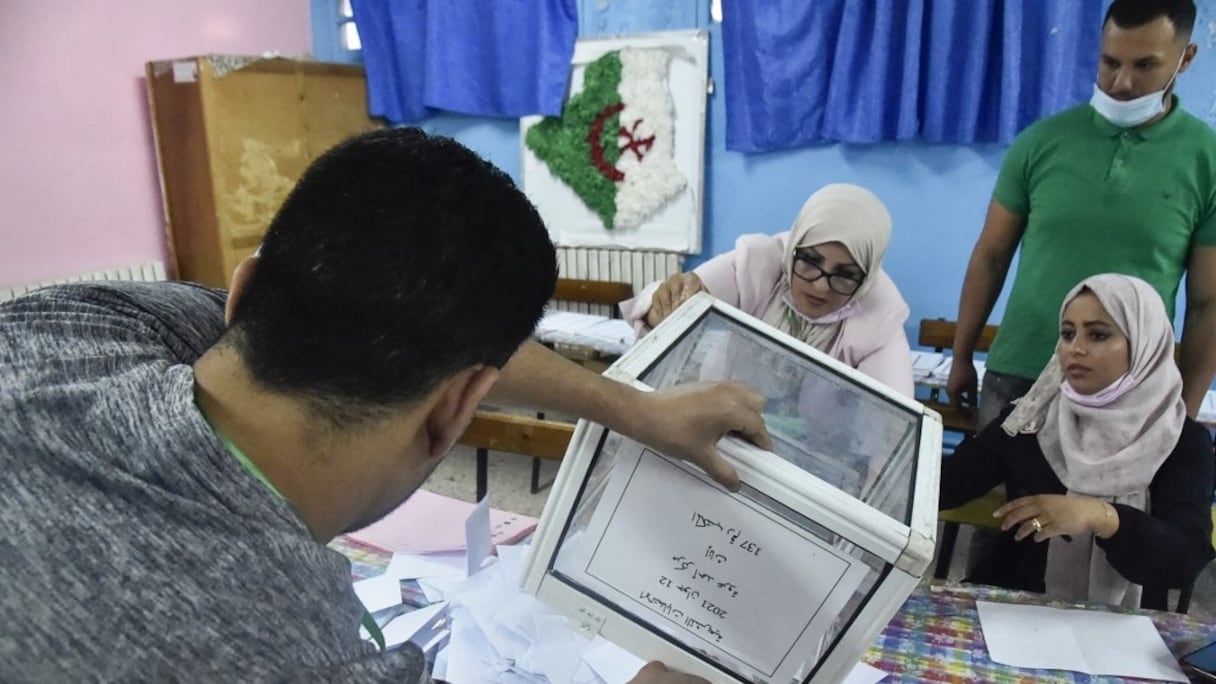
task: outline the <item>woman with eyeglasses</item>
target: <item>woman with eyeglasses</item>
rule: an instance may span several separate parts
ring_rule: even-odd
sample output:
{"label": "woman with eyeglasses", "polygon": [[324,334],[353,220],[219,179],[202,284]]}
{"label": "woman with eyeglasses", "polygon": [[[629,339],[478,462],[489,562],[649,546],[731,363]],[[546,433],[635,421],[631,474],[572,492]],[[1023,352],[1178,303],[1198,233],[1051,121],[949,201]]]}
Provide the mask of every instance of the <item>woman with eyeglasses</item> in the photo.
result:
{"label": "woman with eyeglasses", "polygon": [[782,330],[910,397],[914,388],[910,348],[903,327],[910,310],[893,282],[880,267],[890,238],[891,218],[882,202],[870,191],[853,184],[829,184],[809,196],[790,231],[774,235],[755,234],[739,237],[734,250],[710,260],[688,273],[678,274],[646,288],[640,295],[621,304],[622,314],[641,334],[657,325],[689,297],[702,290]]}

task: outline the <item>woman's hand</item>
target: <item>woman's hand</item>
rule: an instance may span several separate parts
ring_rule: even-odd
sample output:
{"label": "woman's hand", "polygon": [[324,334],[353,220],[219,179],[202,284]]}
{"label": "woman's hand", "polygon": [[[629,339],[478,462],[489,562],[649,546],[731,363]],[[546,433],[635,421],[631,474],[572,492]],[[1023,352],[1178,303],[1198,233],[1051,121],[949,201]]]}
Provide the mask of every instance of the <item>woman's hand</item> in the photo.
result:
{"label": "woman's hand", "polygon": [[685,301],[698,292],[705,289],[701,279],[694,272],[676,274],[669,277],[658,286],[652,298],[651,307],[646,316],[646,324],[653,329]]}
{"label": "woman's hand", "polygon": [[1118,515],[1113,506],[1102,500],[1093,497],[1046,494],[1018,498],[1007,503],[993,513],[994,517],[1003,518],[1001,529],[1008,530],[1017,527],[1015,538],[1019,541],[1032,535],[1035,542],[1041,542],[1057,536],[1067,536],[1091,532],[1104,539],[1114,534],[1118,528]]}

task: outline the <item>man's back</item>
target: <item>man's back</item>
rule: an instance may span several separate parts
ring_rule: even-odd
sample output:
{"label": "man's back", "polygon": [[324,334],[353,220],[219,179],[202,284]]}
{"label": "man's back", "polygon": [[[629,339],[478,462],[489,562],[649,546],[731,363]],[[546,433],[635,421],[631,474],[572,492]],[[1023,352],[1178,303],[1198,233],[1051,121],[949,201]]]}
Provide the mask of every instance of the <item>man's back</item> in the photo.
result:
{"label": "man's back", "polygon": [[20,681],[302,678],[414,681],[423,676],[420,655],[412,648],[382,658],[356,637],[362,611],[350,588],[347,561],[315,541],[290,507],[248,473],[220,444],[194,404],[192,363],[217,340],[223,329],[223,294],[188,284],[77,286],[40,291],[0,308],[0,488],[0,519],[6,521],[0,555],[0,681]]}

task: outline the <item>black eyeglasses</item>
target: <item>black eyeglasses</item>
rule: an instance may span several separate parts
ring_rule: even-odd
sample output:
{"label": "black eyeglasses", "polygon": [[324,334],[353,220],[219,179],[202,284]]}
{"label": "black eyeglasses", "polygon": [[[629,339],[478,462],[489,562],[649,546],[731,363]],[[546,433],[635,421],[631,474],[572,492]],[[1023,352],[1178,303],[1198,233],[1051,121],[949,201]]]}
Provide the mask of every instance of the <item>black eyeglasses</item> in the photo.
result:
{"label": "black eyeglasses", "polygon": [[840,273],[828,273],[812,260],[811,256],[805,254],[797,253],[794,258],[793,269],[794,275],[807,282],[812,283],[826,276],[829,289],[839,294],[848,295],[854,294],[860,287],[864,281],[864,276],[859,277]]}

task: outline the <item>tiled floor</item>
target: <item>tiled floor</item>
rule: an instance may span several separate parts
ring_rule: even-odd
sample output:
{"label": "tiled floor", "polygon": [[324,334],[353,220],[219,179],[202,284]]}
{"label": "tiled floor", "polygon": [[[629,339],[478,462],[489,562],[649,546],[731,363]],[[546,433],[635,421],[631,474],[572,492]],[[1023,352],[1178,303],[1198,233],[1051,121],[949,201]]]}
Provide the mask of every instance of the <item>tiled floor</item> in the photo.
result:
{"label": "tiled floor", "polygon": [[[489,496],[493,507],[539,517],[549,492],[547,487],[536,495],[530,494],[529,489],[532,459],[523,456],[491,452],[489,462]],[[428,490],[472,502],[475,495],[475,454],[471,448],[461,446],[454,449],[423,486]],[[1204,570],[1194,588],[1190,614],[1206,621],[1216,621],[1216,563],[1212,563]],[[952,563],[955,575],[966,565],[963,556],[968,546],[964,529],[956,546],[956,556]],[[557,462],[542,461],[541,484],[552,482],[557,470]],[[1169,601],[1173,606],[1177,599],[1176,591]]]}

